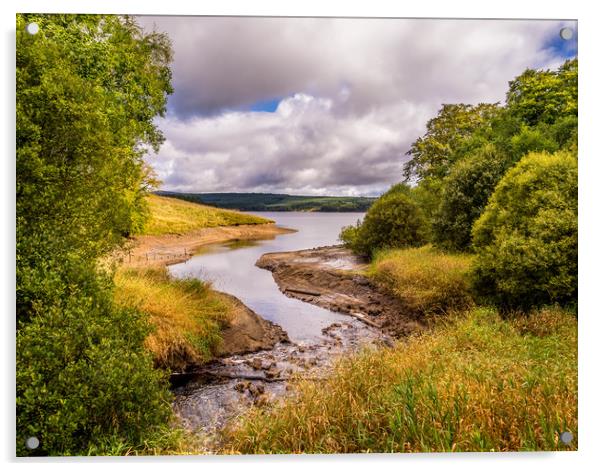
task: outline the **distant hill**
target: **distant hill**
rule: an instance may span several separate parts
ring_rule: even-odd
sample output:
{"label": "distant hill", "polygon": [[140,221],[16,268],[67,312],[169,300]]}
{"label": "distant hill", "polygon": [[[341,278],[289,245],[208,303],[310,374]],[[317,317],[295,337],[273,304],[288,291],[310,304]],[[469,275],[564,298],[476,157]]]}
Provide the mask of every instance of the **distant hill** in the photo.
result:
{"label": "distant hill", "polygon": [[362,197],[305,196],[264,193],[186,193],[159,191],[156,194],[222,208],[246,211],[308,211],[331,212],[365,212],[377,198]]}

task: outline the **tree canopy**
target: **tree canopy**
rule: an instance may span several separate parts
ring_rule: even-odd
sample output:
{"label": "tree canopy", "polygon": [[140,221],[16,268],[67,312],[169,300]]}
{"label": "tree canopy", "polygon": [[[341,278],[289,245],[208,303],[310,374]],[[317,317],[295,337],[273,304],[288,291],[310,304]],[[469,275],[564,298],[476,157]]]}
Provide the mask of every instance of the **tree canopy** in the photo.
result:
{"label": "tree canopy", "polygon": [[[99,268],[99,258],[106,255],[145,219],[144,197],[153,178],[142,157],[147,148],[157,149],[163,139],[153,119],[165,112],[167,95],[172,92],[169,64],[173,52],[166,35],[144,32],[131,18],[109,15],[50,15],[18,14],[17,19],[16,48],[16,171],[17,454],[59,454],[86,453],[90,448],[120,443],[136,446],[168,419],[170,412],[164,373],[155,371],[142,343],[148,328],[140,314],[113,306],[111,274]],[[40,439],[40,449],[28,451],[23,444],[29,435]],[[25,25],[34,22],[40,27],[36,35],[27,33]]]}

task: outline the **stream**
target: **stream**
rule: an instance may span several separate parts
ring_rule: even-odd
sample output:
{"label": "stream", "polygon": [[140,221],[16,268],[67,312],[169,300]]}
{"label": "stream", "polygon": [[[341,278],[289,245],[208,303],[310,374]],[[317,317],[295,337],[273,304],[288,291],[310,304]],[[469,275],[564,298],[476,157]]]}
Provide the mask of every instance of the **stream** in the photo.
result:
{"label": "stream", "polygon": [[279,325],[288,333],[291,343],[277,345],[271,350],[223,358],[211,363],[204,374],[200,374],[185,384],[174,388],[175,397],[174,409],[185,427],[203,433],[210,437],[226,423],[253,405],[262,405],[284,396],[290,387],[287,379],[296,373],[319,381],[326,373],[329,366],[337,356],[353,351],[368,343],[377,343],[384,338],[381,332],[347,315],[337,313],[286,296],[278,289],[271,272],[254,266],[263,253],[293,251],[338,244],[338,235],[343,226],[353,224],[363,217],[361,213],[256,212],[255,214],[275,220],[279,226],[295,229],[295,233],[278,235],[274,239],[253,241],[238,241],[207,246],[201,252],[185,262],[170,266],[169,270],[175,277],[195,277],[212,282],[215,289],[235,296],[259,315]]}

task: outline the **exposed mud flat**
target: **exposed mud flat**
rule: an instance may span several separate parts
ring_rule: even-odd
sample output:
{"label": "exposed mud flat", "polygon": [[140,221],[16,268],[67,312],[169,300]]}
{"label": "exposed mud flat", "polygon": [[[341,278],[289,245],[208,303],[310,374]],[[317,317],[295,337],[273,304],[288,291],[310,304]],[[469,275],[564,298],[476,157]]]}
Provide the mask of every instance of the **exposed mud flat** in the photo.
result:
{"label": "exposed mud flat", "polygon": [[408,313],[400,301],[386,292],[361,273],[367,266],[366,261],[341,246],[330,246],[292,252],[270,253],[265,254],[255,263],[259,267],[270,270],[281,291],[287,296],[302,300],[336,312],[348,314],[394,337],[401,337],[424,329],[424,324],[421,319]]}
{"label": "exposed mud flat", "polygon": [[239,354],[255,352],[270,349],[280,343],[289,343],[289,339],[287,333],[279,326],[261,317],[235,297],[231,295],[220,292],[220,295],[228,298],[234,304],[234,312],[229,325],[221,333],[223,341],[217,352],[217,356],[223,357]]}

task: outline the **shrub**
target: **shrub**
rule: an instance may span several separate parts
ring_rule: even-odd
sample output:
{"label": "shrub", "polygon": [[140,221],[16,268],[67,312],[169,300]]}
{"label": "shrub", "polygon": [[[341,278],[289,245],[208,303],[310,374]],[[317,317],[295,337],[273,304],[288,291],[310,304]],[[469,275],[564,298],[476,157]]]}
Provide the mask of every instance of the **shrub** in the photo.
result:
{"label": "shrub", "polygon": [[523,308],[555,302],[563,303],[577,300],[577,193],[578,189],[577,170],[577,158],[573,153],[561,151],[551,155],[546,153],[532,153],[525,157],[505,175],[496,188],[484,213],[475,224],[473,231],[473,242],[477,256],[473,268],[473,283],[477,292],[485,298],[505,308]]}
{"label": "shrub", "polygon": [[482,213],[495,186],[502,176],[508,165],[507,160],[493,145],[489,144],[480,149],[473,154],[455,164],[449,176],[444,179],[441,201],[433,222],[433,240],[435,244],[443,248],[453,250],[465,250],[469,248],[471,240],[471,232],[474,222]]}
{"label": "shrub", "polygon": [[427,223],[423,214],[419,207],[404,190],[394,187],[393,191],[382,196],[370,207],[362,223],[355,226],[349,226],[343,229],[340,237],[346,245],[356,253],[363,255],[370,255],[376,250],[384,248],[397,248],[421,245],[425,243],[427,235]]}
{"label": "shrub", "polygon": [[[129,448],[143,447],[145,441],[166,428],[171,413],[167,379],[165,373],[154,369],[151,357],[143,348],[143,341],[148,332],[148,326],[137,311],[113,307],[109,280],[100,281],[98,276],[88,270],[90,274],[87,288],[84,283],[70,286],[68,294],[63,294],[62,283],[44,279],[46,294],[54,290],[57,296],[43,296],[43,302],[34,301],[29,320],[20,322],[16,342],[16,376],[17,454],[21,456],[30,454],[59,455],[81,454],[92,448],[101,451],[107,442],[126,442]],[[34,451],[25,448],[25,440],[31,435],[40,439],[40,447]]]}
{"label": "shrub", "polygon": [[461,310],[472,305],[468,274],[471,259],[470,255],[457,255],[445,254],[429,246],[418,248],[402,249],[379,252],[372,263],[369,273],[371,277],[400,299],[408,310],[421,315],[438,314],[447,312],[451,310]]}

